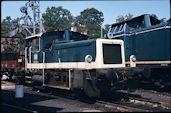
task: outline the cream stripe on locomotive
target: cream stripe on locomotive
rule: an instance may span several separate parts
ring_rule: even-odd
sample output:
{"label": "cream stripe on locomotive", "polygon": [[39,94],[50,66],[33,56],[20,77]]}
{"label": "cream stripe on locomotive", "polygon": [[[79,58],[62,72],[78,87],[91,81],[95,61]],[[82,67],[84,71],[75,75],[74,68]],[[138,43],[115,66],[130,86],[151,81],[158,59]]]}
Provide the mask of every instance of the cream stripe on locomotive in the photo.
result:
{"label": "cream stripe on locomotive", "polygon": [[[96,44],[96,58],[95,62],[87,63],[89,62],[63,62],[47,63],[27,63],[27,65],[26,65],[28,69],[63,69],[61,68],[66,69],[95,69],[112,68],[118,68],[125,67],[125,61],[124,48],[123,41],[121,40],[113,40],[101,39],[97,39]],[[121,55],[122,63],[120,64],[104,64],[103,61],[103,49],[102,45],[104,44],[120,44],[121,46]]]}
{"label": "cream stripe on locomotive", "polygon": [[99,66],[97,62],[88,63],[86,62],[77,62],[69,63],[71,62],[66,62],[64,63],[44,63],[46,64],[40,63],[28,63],[27,66],[28,69],[97,69],[112,68],[118,68],[125,67],[125,65],[123,64],[110,64]]}
{"label": "cream stripe on locomotive", "polygon": [[[137,61],[134,63],[139,64],[171,64],[171,61]],[[126,64],[130,64],[130,62],[126,62]]]}

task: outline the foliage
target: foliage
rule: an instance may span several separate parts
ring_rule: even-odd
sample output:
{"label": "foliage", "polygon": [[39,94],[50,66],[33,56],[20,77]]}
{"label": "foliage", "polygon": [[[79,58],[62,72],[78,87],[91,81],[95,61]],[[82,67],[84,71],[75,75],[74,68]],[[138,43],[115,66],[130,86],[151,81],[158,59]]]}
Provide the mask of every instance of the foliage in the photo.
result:
{"label": "foliage", "polygon": [[129,13],[124,17],[128,20],[129,20],[133,18],[133,15]]}
{"label": "foliage", "polygon": [[166,18],[161,18],[163,19],[160,19],[161,24],[162,22],[166,22]]}
{"label": "foliage", "polygon": [[170,17],[167,21],[167,22],[171,23],[171,19]]}
{"label": "foliage", "polygon": [[122,15],[121,15],[117,17],[116,22],[121,22],[125,20],[124,16]]}
{"label": "foliage", "polygon": [[152,16],[158,19],[157,15],[155,14],[150,14],[150,16]]}
{"label": "foliage", "polygon": [[105,36],[107,35],[110,28],[110,25],[109,24],[105,24],[103,30],[102,28],[103,36],[103,37],[107,37]]}
{"label": "foliage", "polygon": [[20,38],[20,50],[23,51],[25,50],[26,44],[25,36],[21,35],[23,34],[21,33],[20,33],[15,36]]}
{"label": "foliage", "polygon": [[9,34],[10,29],[11,31],[11,24],[12,20],[10,16],[8,16],[4,19],[3,20],[1,23],[1,36],[8,36]]}
{"label": "foliage", "polygon": [[77,28],[78,32],[85,33],[83,32],[87,32],[88,35],[90,39],[93,38],[99,38],[100,36],[100,31],[101,25],[104,20],[103,15],[103,13],[94,8],[90,8],[89,10],[88,8],[86,9],[80,13],[80,15],[75,18],[75,25]]}
{"label": "foliage", "polygon": [[116,20],[116,22],[123,22],[125,20],[129,20],[133,18],[133,15],[129,13],[128,14],[124,16],[122,15],[118,16]]}
{"label": "foliage", "polygon": [[110,25],[108,24],[106,24],[105,27],[105,33],[109,33],[108,32],[110,28]]}
{"label": "foliage", "polygon": [[162,24],[162,22],[166,22],[166,18],[159,19],[159,18],[158,18],[156,14],[152,14],[149,16],[152,16],[158,19]]}
{"label": "foliage", "polygon": [[[17,20],[16,19],[12,20],[10,16],[8,16],[4,19],[3,20],[1,23],[1,36],[4,37],[8,37],[9,36],[9,32],[12,30],[11,26],[13,21]],[[25,47],[25,37],[21,34],[18,33],[18,35],[17,33],[15,37],[19,37],[20,39],[20,50],[22,50],[23,51]]]}
{"label": "foliage", "polygon": [[67,29],[71,27],[73,21],[73,17],[70,12],[69,10],[65,9],[64,10],[61,6],[59,7],[53,7],[49,8],[49,7],[47,8],[45,13],[42,14],[43,22],[46,32],[47,31],[62,30]]}

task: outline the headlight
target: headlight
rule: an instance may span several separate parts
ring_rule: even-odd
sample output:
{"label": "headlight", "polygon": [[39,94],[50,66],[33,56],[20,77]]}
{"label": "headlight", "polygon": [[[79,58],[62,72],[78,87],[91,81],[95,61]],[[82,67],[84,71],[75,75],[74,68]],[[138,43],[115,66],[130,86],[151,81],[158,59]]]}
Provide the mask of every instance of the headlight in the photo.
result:
{"label": "headlight", "polygon": [[85,61],[89,63],[93,62],[92,61],[92,56],[90,55],[86,55],[85,57]]}
{"label": "headlight", "polygon": [[108,35],[109,40],[110,39],[112,39],[112,34],[110,32]]}
{"label": "headlight", "polygon": [[134,63],[136,60],[136,56],[135,55],[131,55],[130,58]]}

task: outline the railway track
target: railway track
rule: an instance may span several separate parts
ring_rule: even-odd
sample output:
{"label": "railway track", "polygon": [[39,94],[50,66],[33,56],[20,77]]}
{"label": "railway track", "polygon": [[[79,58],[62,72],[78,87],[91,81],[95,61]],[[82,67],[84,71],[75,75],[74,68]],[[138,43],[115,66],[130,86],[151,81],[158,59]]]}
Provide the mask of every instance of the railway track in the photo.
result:
{"label": "railway track", "polygon": [[101,105],[105,107],[112,108],[113,109],[117,109],[118,111],[125,112],[149,112],[149,110],[146,110],[138,108],[131,107],[119,104],[108,102],[99,100],[95,102],[97,103],[95,104]]}
{"label": "railway track", "polygon": [[148,100],[150,99],[137,98],[129,97],[129,102],[134,103],[145,105],[148,105],[154,107],[161,107],[165,109],[170,109],[171,111],[171,104],[167,103],[159,102],[155,102]]}
{"label": "railway track", "polygon": [[[106,99],[97,100],[96,103],[105,107],[117,109],[120,113],[120,111],[123,112],[159,112],[157,111],[166,112],[170,112],[171,110],[171,97],[169,93],[163,93],[152,91],[140,90],[136,91],[133,93],[122,90],[117,92],[119,94],[111,96],[110,98]],[[154,98],[157,98],[158,101],[155,99],[148,97],[151,92],[151,95],[154,95]],[[169,101],[165,102],[161,99],[168,99],[168,100]],[[117,100],[113,98],[115,98],[120,96],[121,94],[121,97]],[[148,93],[145,95],[144,97],[144,93]],[[142,94],[142,95],[139,94],[143,93]],[[159,97],[160,99],[158,99]],[[157,95],[159,96],[156,96]],[[163,101],[160,101],[161,100]]]}
{"label": "railway track", "polygon": [[120,112],[153,112],[158,111],[156,112],[161,111],[167,112],[171,111],[171,104],[161,103],[159,103],[147,100],[148,99],[137,98],[129,97],[129,99],[127,100],[124,99],[120,101],[116,102],[110,102],[101,100],[97,100],[96,103],[96,104],[109,108],[118,110]]}
{"label": "railway track", "polygon": [[[112,97],[108,97],[108,99],[96,99],[95,102],[91,102],[94,104],[96,104],[107,108],[112,109],[123,112],[152,112],[159,111],[170,112],[171,110],[171,104],[169,103],[162,102],[158,101],[157,102],[152,100],[152,99],[139,96],[137,98],[136,94],[122,90],[117,92],[119,93],[115,95],[113,91]],[[38,88],[37,88],[32,92],[39,91],[48,96],[48,95],[52,97],[52,96],[55,97],[57,96],[66,98],[71,99],[75,98],[76,97],[71,98],[71,95],[73,95],[68,93],[70,92],[66,92],[60,91],[52,90],[52,94],[49,95],[48,92],[45,91]],[[141,90],[143,91],[139,90],[135,92],[138,94],[138,95],[143,92],[149,94],[149,93],[154,94],[160,95],[157,97],[165,97],[165,99],[171,99],[170,94],[168,93],[162,93],[151,91]],[[82,99],[87,100],[87,98],[82,97]],[[14,109],[16,107],[13,107],[9,106],[9,107]],[[4,106],[8,106],[9,105],[5,105],[1,104]],[[26,87],[30,87],[30,88],[32,87],[28,86]],[[37,112],[33,112],[31,113],[35,113]],[[29,92],[31,93],[30,90]],[[117,98],[119,99],[114,99]],[[76,98],[78,98],[77,96]],[[81,98],[80,96],[79,98]],[[17,107],[16,109],[18,109]],[[57,92],[59,93],[56,93]]]}
{"label": "railway track", "polygon": [[168,92],[159,92],[154,90],[150,90],[140,89],[141,93],[142,92],[154,93],[160,95],[162,97],[166,97],[171,98],[171,95],[168,90]]}
{"label": "railway track", "polygon": [[2,112],[5,112],[3,113],[7,112],[20,113],[39,113],[36,111],[32,110],[21,107],[8,104],[4,103],[2,103],[3,108]]}

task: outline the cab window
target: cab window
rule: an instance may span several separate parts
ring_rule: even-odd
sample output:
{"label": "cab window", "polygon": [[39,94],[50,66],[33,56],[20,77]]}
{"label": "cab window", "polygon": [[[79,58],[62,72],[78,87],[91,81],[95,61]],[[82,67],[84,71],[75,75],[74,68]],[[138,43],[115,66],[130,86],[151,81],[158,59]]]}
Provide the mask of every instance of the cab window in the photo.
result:
{"label": "cab window", "polygon": [[32,51],[35,51],[33,52],[38,51],[39,51],[39,38],[36,38],[32,40]]}
{"label": "cab window", "polygon": [[137,30],[143,28],[144,28],[144,20],[143,16],[141,17],[135,18],[130,21],[126,24],[128,24],[128,30],[133,31],[133,30]]}

